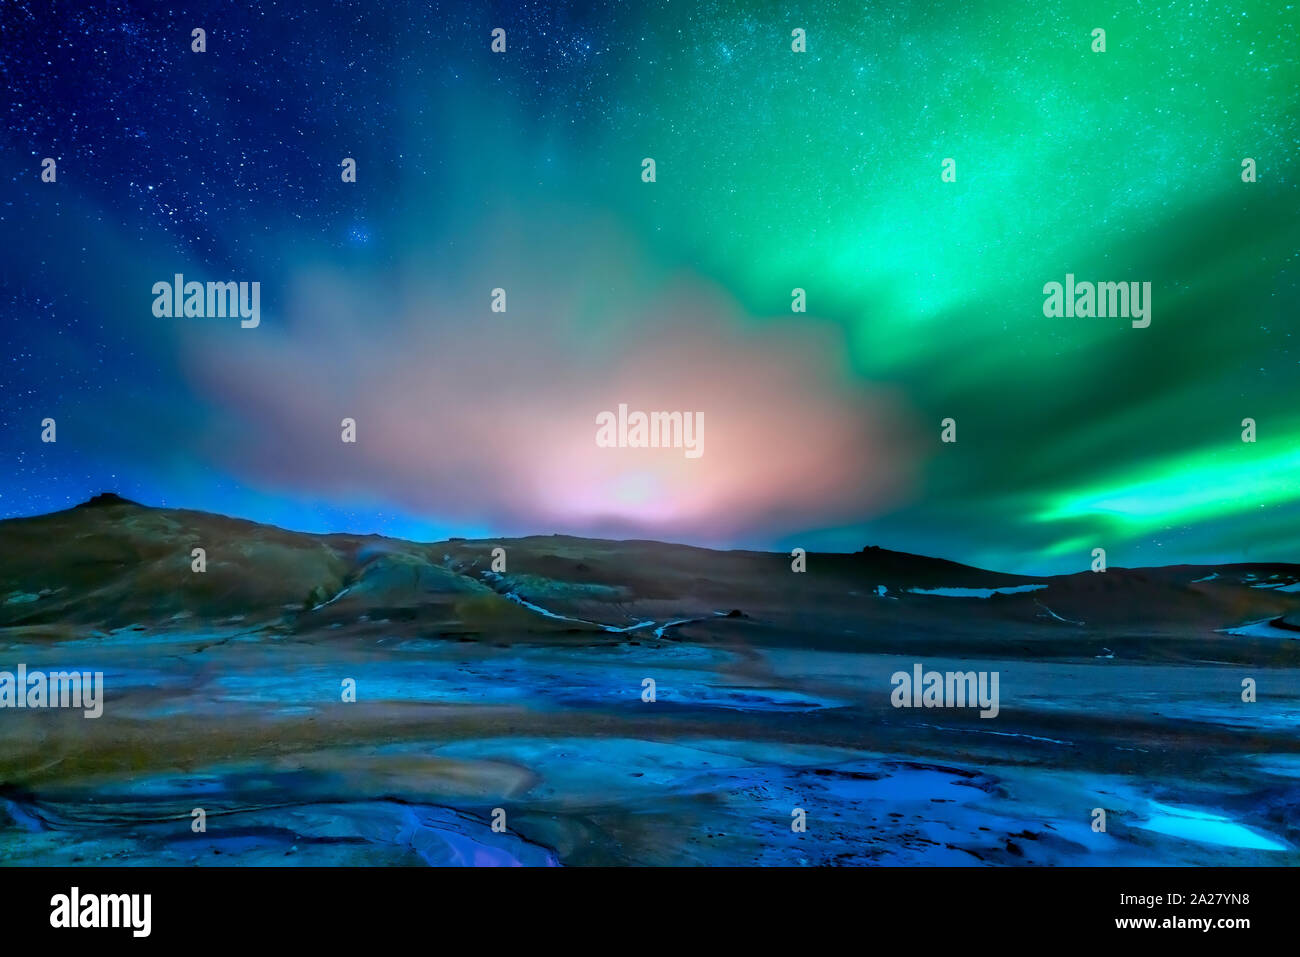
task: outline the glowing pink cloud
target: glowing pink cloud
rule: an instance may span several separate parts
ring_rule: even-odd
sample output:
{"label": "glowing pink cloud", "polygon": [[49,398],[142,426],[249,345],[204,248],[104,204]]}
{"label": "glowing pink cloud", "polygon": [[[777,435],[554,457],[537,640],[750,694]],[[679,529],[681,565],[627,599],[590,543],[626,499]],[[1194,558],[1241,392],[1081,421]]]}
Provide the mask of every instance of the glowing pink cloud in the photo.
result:
{"label": "glowing pink cloud", "polygon": [[[649,297],[623,293],[605,297],[605,308],[575,319],[577,290],[538,271],[510,290],[506,314],[489,312],[487,280],[472,306],[433,280],[414,281],[395,302],[328,274],[306,274],[293,286],[278,318],[233,336],[197,331],[191,337],[188,362],[198,385],[222,412],[209,439],[211,454],[248,483],[344,502],[382,503],[432,518],[513,533],[547,531],[597,535],[632,535],[711,544],[745,541],[860,520],[899,500],[911,482],[916,452],[901,439],[900,410],[889,392],[865,390],[838,373],[842,346],[835,330],[801,316],[748,322],[714,287],[690,280],[658,285]],[[621,404],[633,410],[699,412],[704,416],[703,456],[691,459],[675,448],[598,448],[595,417]],[[340,442],[340,419],[355,418],[359,439],[354,446]]]}

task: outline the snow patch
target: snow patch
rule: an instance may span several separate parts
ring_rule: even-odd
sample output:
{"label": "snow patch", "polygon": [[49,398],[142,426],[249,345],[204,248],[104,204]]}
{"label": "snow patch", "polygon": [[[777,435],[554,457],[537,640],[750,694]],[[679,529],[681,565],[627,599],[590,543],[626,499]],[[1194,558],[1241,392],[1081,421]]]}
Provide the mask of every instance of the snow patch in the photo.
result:
{"label": "snow patch", "polygon": [[952,597],[988,598],[996,594],[1013,594],[1030,592],[1047,588],[1047,584],[1030,584],[1026,585],[986,588],[943,587],[930,589],[918,588],[906,589],[909,593]]}

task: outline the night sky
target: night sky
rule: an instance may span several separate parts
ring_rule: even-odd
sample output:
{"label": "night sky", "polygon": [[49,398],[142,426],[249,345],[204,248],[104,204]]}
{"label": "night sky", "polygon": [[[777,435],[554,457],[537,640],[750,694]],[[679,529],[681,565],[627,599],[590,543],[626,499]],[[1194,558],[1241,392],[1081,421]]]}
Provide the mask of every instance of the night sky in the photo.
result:
{"label": "night sky", "polygon": [[[749,547],[855,550],[870,543],[1024,573],[1085,570],[1099,545],[1112,565],[1300,559],[1300,19],[1294,2],[1076,2],[668,3],[85,3],[1,2],[0,260],[0,518],[50,512],[109,489],[146,504],[205,509],[309,531],[374,531],[413,539],[559,532]],[[188,280],[261,282],[261,326],[244,330],[237,319],[154,317],[151,287],[179,272]],[[706,451],[596,448],[595,416],[618,407],[703,412]],[[1152,322],[1043,315],[1043,285],[1077,279],[1152,283]],[[340,442],[341,418],[357,419],[358,442]],[[57,159],[57,182],[41,182],[42,158]],[[356,158],[357,182],[341,182],[342,158]],[[807,290],[807,313],[791,312],[793,288]],[[57,443],[41,442],[43,418],[57,420]],[[506,30],[506,53],[490,51],[492,28]],[[807,30],[807,53],[792,52],[792,29]],[[495,287],[507,289],[507,312],[489,309]],[[957,442],[939,441],[945,417],[957,421]],[[191,52],[193,28],[206,29],[207,52]],[[656,159],[657,182],[642,182],[642,158]],[[1106,29],[1106,53],[1091,51],[1093,28]],[[1241,441],[1245,417],[1257,421],[1258,442]],[[1245,157],[1256,160],[1258,182],[1241,181]],[[947,158],[956,159],[956,182],[940,179]]]}

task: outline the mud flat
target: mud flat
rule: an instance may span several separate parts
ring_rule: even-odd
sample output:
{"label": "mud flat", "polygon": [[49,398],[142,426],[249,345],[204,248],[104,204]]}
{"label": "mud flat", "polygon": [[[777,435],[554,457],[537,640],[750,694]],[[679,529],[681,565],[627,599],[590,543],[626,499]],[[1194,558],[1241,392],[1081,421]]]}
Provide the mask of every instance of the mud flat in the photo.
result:
{"label": "mud flat", "polygon": [[[0,710],[0,862],[7,864],[744,865],[1300,864],[1300,645],[1285,628],[1250,624],[1293,620],[1300,609],[1297,566],[1142,569],[1028,580],[894,552],[816,557],[817,574],[792,576],[782,556],[552,537],[507,541],[511,574],[485,575],[491,542],[403,543],[369,537],[305,536],[210,516],[113,503],[0,526],[0,670],[102,672],[102,715],[61,708]],[[996,717],[983,719],[976,707],[892,707],[890,675],[915,668],[998,674]],[[196,583],[183,559],[196,535],[208,541],[215,577]]]}

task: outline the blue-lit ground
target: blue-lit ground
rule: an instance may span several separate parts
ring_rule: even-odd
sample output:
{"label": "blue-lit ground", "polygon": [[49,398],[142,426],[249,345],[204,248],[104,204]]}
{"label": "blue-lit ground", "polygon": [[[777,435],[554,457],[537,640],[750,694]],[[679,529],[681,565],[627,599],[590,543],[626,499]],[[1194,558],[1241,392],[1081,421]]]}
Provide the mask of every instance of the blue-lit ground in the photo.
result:
{"label": "blue-lit ground", "polygon": [[[891,552],[809,556],[809,572],[791,573],[789,556],[559,537],[504,540],[510,571],[489,571],[492,540],[420,544],[343,536],[319,539],[202,515],[109,504],[0,525],[7,549],[0,565],[1,662],[48,670],[102,670],[106,693],[99,719],[64,710],[0,712],[0,861],[11,863],[252,864],[984,864],[1300,864],[1300,657],[1300,569],[1296,565],[1118,569],[1030,580]],[[895,708],[892,677],[914,669],[998,674],[997,715],[965,707]],[[213,564],[195,575],[180,543],[206,541]],[[191,829],[195,807],[205,810],[206,830]],[[807,830],[790,828],[801,808]]]}

